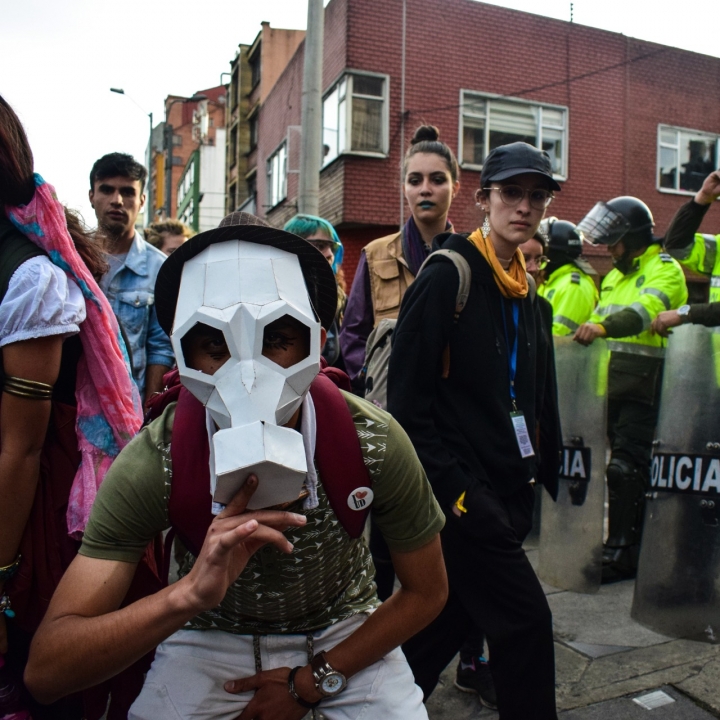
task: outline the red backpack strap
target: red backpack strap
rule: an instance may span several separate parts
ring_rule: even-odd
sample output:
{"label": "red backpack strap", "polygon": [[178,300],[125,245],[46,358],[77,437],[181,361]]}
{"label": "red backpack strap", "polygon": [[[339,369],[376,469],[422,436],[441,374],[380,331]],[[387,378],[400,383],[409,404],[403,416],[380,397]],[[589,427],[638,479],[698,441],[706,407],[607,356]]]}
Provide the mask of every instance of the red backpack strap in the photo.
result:
{"label": "red backpack strap", "polygon": [[345,399],[333,380],[335,373],[328,373],[333,368],[328,368],[320,373],[312,383],[310,390],[315,408],[317,426],[315,459],[322,483],[331,506],[341,524],[352,538],[358,538],[362,534],[370,507],[362,499],[370,489],[372,481],[364,462],[359,439],[352,416]]}
{"label": "red backpack strap", "polygon": [[182,386],[176,407],[172,434],[171,453],[173,473],[168,512],[171,526],[188,549],[197,558],[212,520],[212,499],[210,494],[209,445],[206,424],[206,408],[186,389]]}
{"label": "red backpack strap", "polygon": [[163,376],[163,391],[156,393],[148,400],[144,421],[145,425],[159,417],[170,403],[178,400],[180,392],[182,388],[178,368],[170,371]]}

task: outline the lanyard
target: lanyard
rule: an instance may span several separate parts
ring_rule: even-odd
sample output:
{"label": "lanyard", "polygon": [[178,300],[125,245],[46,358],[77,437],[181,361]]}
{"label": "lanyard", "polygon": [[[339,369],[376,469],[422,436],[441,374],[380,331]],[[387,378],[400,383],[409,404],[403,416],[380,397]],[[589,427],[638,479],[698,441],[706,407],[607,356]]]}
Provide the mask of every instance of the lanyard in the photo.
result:
{"label": "lanyard", "polygon": [[510,347],[505,308],[504,302],[502,302],[502,314],[505,338],[508,355],[508,364],[510,384],[510,394],[513,410],[517,410],[516,401],[516,396],[514,384],[517,371],[517,363],[519,327],[519,304],[515,299],[512,303],[512,314],[515,331],[515,335],[512,350]]}

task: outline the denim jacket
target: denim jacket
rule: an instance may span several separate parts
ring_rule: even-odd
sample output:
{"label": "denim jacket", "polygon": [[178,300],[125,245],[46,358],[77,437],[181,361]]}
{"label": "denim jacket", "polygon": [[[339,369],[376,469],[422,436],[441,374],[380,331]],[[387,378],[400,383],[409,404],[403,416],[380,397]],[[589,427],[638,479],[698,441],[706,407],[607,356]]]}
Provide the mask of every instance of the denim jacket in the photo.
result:
{"label": "denim jacket", "polygon": [[100,286],[106,295],[125,333],[130,346],[134,378],[143,397],[145,387],[146,365],[156,364],[170,367],[174,366],[174,356],[169,338],[159,325],[154,304],[154,290],[157,274],[166,257],[163,253],[142,239],[137,232],[123,265],[115,270],[111,270],[102,278]]}

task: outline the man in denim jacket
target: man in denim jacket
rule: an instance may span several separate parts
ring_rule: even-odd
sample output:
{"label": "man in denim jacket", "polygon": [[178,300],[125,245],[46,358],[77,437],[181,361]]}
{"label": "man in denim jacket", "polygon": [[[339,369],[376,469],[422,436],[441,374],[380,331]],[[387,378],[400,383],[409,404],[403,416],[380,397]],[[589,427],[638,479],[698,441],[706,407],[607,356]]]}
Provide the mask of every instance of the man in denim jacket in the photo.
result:
{"label": "man in denim jacket", "polygon": [[162,376],[174,365],[174,357],[169,339],[158,323],[154,303],[154,287],[158,272],[166,256],[141,238],[134,228],[137,216],[145,201],[144,186],[148,171],[128,154],[111,153],[97,160],[91,171],[89,197],[96,214],[99,230],[110,267],[99,284],[107,296],[125,334],[131,356],[134,378],[145,400],[162,389]]}

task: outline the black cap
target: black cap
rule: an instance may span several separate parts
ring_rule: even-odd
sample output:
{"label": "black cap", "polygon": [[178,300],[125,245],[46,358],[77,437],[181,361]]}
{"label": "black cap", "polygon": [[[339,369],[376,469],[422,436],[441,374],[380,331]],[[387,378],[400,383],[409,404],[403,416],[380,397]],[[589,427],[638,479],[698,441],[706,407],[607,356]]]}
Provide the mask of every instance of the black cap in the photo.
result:
{"label": "black cap", "polygon": [[329,262],[312,244],[294,234],[272,227],[256,216],[243,212],[234,212],[224,218],[218,228],[195,235],[176,249],[163,263],[158,274],[155,287],[155,303],[158,322],[167,335],[171,334],[184,263],[197,255],[212,244],[232,240],[239,240],[272,246],[298,256],[310,299],[321,324],[327,331],[334,321],[338,302],[336,279]]}
{"label": "black cap", "polygon": [[522,174],[536,174],[541,175],[547,179],[552,190],[560,191],[562,187],[553,179],[551,159],[547,153],[521,141],[500,146],[491,151],[485,160],[481,175],[481,184],[484,189],[489,183],[500,181]]}

